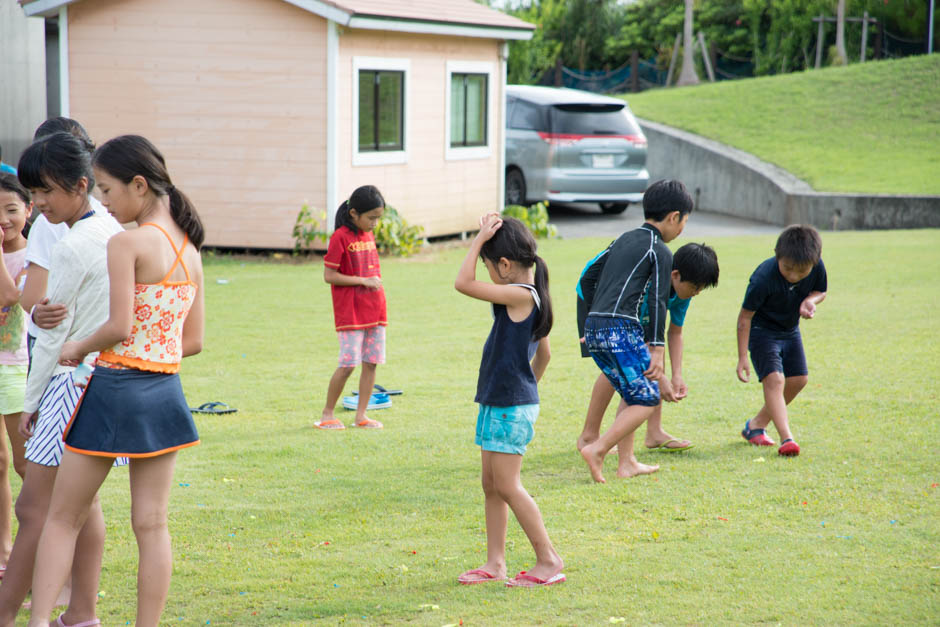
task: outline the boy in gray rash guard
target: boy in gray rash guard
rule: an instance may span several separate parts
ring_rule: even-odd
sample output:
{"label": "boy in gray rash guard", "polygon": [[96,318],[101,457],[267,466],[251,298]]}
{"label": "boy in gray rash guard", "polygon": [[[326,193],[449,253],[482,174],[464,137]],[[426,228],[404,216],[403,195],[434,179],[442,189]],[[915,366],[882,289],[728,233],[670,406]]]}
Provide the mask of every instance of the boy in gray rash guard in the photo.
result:
{"label": "boy in gray rash guard", "polygon": [[[599,439],[583,447],[581,452],[595,481],[605,483],[602,471],[605,455],[622,440],[629,439],[624,445],[632,444],[632,434],[651,414],[661,400],[657,382],[663,372],[666,316],[673,256],[665,244],[681,234],[694,204],[684,185],[679,181],[665,180],[654,183],[645,193],[643,201],[645,222],[637,229],[624,233],[611,245],[594,290],[590,309],[585,322],[585,347],[622,398],[614,423]],[[650,348],[645,344],[640,312],[644,294],[649,291]],[[644,467],[633,459],[636,466],[629,474],[641,474],[654,471],[654,467]]]}

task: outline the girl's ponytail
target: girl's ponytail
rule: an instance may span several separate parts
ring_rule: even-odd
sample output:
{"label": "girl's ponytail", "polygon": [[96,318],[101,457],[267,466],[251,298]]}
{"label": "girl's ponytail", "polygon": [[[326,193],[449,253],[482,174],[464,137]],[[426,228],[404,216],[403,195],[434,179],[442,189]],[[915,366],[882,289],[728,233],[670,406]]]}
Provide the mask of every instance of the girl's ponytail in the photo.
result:
{"label": "girl's ponytail", "polygon": [[334,230],[337,230],[344,225],[355,233],[359,233],[349,214],[349,201],[345,200],[339,207],[336,212],[334,224]]}
{"label": "girl's ponytail", "polygon": [[94,166],[103,170],[127,185],[137,176],[143,177],[152,191],[159,196],[168,195],[172,219],[186,234],[197,250],[201,248],[204,241],[204,228],[194,206],[185,194],[173,186],[167,170],[164,157],[154,145],[144,137],[136,135],[123,135],[107,141],[95,151],[93,159]]}
{"label": "girl's ponytail", "polygon": [[174,221],[186,234],[198,251],[204,241],[204,229],[201,220],[192,203],[184,193],[171,184],[167,190],[170,205],[171,215]]}
{"label": "girl's ponytail", "polygon": [[533,331],[533,340],[539,340],[548,335],[553,325],[553,316],[550,292],[549,289],[549,279],[547,266],[544,260],[540,256],[534,255],[535,274],[535,288],[540,300],[541,305],[535,323]]}

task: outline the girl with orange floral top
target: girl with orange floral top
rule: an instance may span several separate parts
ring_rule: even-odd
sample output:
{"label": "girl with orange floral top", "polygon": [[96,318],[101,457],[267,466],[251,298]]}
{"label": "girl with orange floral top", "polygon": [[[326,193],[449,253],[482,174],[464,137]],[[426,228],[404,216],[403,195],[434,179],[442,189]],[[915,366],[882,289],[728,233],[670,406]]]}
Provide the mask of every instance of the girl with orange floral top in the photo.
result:
{"label": "girl with orange floral top", "polygon": [[202,223],[188,198],[171,183],[162,154],[144,137],[128,135],[112,139],[96,150],[93,163],[104,205],[121,223],[136,222],[139,228],[117,234],[108,242],[107,257],[110,286],[110,318],[90,336],[62,347],[59,363],[76,364],[90,352],[101,351],[78,407],[64,434],[65,449],[36,558],[30,625],[46,625],[56,597],[72,565],[73,547],[89,506],[117,456],[130,457],[131,521],[139,546],[137,625],[157,625],[166,602],[172,569],[171,543],[167,525],[168,500],[177,451],[200,443],[177,373],[182,358],[201,352],[204,329],[203,274],[199,250],[204,238]]}

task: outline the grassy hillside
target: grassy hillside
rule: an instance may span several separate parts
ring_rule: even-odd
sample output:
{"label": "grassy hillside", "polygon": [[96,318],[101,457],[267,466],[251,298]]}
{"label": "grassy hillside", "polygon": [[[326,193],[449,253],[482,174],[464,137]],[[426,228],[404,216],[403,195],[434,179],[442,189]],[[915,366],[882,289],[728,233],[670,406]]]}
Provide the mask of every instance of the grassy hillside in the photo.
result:
{"label": "grassy hillside", "polygon": [[821,191],[920,194],[940,194],[940,54],[895,60],[882,61],[775,76],[623,95],[638,116],[694,132],[749,152],[790,171]]}

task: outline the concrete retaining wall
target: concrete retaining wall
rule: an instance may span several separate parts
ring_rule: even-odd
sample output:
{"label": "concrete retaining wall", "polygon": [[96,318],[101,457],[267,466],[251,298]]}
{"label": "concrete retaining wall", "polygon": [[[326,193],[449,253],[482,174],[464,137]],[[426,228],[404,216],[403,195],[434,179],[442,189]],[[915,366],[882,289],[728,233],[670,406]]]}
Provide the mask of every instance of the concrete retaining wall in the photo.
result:
{"label": "concrete retaining wall", "polygon": [[660,124],[640,119],[640,123],[649,141],[647,165],[652,181],[664,178],[673,178],[683,181],[695,198],[697,208],[783,226],[796,223],[807,223],[822,229],[872,229],[940,227],[940,196],[875,195],[815,192],[808,184],[789,173],[750,154],[693,134]]}

